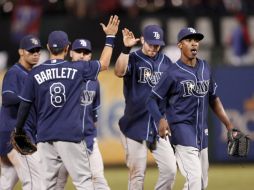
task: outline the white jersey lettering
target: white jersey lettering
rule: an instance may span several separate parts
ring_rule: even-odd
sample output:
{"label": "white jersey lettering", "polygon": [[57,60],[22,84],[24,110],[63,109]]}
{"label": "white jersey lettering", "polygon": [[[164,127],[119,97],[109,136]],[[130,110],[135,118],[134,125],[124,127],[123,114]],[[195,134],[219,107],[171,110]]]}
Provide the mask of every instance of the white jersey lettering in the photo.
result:
{"label": "white jersey lettering", "polygon": [[41,72],[40,75],[41,73],[41,77],[43,81],[48,80],[46,75],[45,72]]}
{"label": "white jersey lettering", "polygon": [[37,74],[35,75],[34,76],[34,77],[39,85],[40,84],[43,82],[43,81],[40,76],[41,75]]}
{"label": "white jersey lettering", "polygon": [[162,74],[162,72],[152,72],[150,68],[144,67],[140,67],[139,70],[140,71],[139,78],[138,82],[141,83],[146,83],[150,85],[148,86],[154,87],[158,82],[159,81]]}
{"label": "white jersey lettering", "polygon": [[52,74],[53,79],[56,78],[55,73],[56,68],[49,69],[49,71],[53,73]]}
{"label": "white jersey lettering", "polygon": [[46,74],[48,79],[52,79],[52,76],[50,70],[46,70]]}
{"label": "white jersey lettering", "polygon": [[46,81],[56,79],[61,79],[61,78],[65,79],[69,79],[73,80],[75,76],[76,72],[77,74],[77,69],[72,68],[68,68],[62,67],[64,68],[55,68],[47,69],[44,71],[42,71],[38,74],[34,75],[34,77],[39,85]]}
{"label": "white jersey lettering", "polygon": [[96,94],[96,93],[97,92],[93,91],[84,90],[82,94],[81,95],[81,105],[85,106],[88,105],[92,104],[94,98]]}
{"label": "white jersey lettering", "polygon": [[208,92],[209,88],[209,85],[210,81],[209,80],[199,81],[196,83],[194,81],[190,80],[184,80],[186,81],[182,81],[181,83],[183,87],[184,93],[183,97],[185,97],[193,95],[197,97],[201,97],[205,96]]}

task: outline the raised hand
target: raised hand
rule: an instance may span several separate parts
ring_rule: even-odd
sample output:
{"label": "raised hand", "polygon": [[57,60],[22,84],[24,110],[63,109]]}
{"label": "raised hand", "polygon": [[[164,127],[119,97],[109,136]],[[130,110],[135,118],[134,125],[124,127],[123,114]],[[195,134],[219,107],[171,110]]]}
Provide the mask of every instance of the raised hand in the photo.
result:
{"label": "raised hand", "polygon": [[122,31],[123,38],[123,42],[125,47],[131,47],[137,44],[138,40],[139,42],[140,40],[139,38],[135,38],[135,37],[132,31],[131,31],[126,28],[125,27]]}
{"label": "raised hand", "polygon": [[101,27],[102,25],[103,31],[104,31],[106,35],[111,35],[115,36],[117,34],[120,21],[117,15],[113,15],[115,16],[110,16],[109,22],[108,23],[106,27],[103,23],[100,23]]}

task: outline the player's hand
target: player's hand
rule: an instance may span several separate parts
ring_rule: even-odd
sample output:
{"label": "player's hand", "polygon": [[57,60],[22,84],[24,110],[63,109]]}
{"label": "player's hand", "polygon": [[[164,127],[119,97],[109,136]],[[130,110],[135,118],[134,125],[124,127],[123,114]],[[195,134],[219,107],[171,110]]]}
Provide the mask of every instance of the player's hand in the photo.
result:
{"label": "player's hand", "polygon": [[131,47],[137,44],[138,40],[139,42],[140,40],[139,38],[135,38],[135,37],[132,31],[131,31],[126,28],[125,27],[122,31],[123,38],[123,42],[125,47]]}
{"label": "player's hand", "polygon": [[167,121],[165,118],[161,118],[163,119],[160,119],[159,124],[159,136],[162,138],[166,138],[167,135],[171,136],[171,133],[168,122]]}
{"label": "player's hand", "polygon": [[115,16],[110,16],[110,17],[109,21],[106,27],[103,23],[100,23],[101,27],[102,25],[103,31],[104,31],[106,35],[113,35],[115,36],[117,34],[120,21],[117,15],[113,15]]}

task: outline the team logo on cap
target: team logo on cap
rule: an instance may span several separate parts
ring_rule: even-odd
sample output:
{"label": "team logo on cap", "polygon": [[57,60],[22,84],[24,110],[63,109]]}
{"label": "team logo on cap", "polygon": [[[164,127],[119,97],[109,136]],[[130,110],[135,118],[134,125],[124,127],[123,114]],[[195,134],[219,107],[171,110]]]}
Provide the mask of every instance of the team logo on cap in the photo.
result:
{"label": "team logo on cap", "polygon": [[160,39],[160,35],[159,32],[155,32],[157,31],[153,32],[155,40],[156,39]]}
{"label": "team logo on cap", "polygon": [[84,40],[80,40],[80,44],[85,47],[87,46],[87,42]]}
{"label": "team logo on cap", "polygon": [[196,30],[193,28],[188,28],[188,30],[192,33],[196,33]]}
{"label": "team logo on cap", "polygon": [[37,45],[39,44],[38,40],[34,38],[32,38],[30,39],[32,44]]}

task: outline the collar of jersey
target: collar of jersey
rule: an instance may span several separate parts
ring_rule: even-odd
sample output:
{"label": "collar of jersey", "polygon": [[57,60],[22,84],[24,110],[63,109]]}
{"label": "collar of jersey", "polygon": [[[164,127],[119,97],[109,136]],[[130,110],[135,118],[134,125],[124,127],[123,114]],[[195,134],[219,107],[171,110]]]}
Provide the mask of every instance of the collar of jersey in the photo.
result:
{"label": "collar of jersey", "polygon": [[17,68],[21,70],[27,74],[28,74],[28,70],[25,69],[24,66],[19,63],[17,63],[15,64]]}
{"label": "collar of jersey", "polygon": [[47,61],[42,64],[44,65],[56,65],[61,64],[67,62],[66,60],[60,59],[50,59],[52,60],[47,60]]}
{"label": "collar of jersey", "polygon": [[180,58],[176,63],[178,63],[178,64],[186,69],[186,67],[189,71],[189,69],[194,70],[195,70],[199,67],[200,63],[199,65],[199,60],[197,57],[197,61],[195,66],[193,67],[190,66],[182,62]]}

